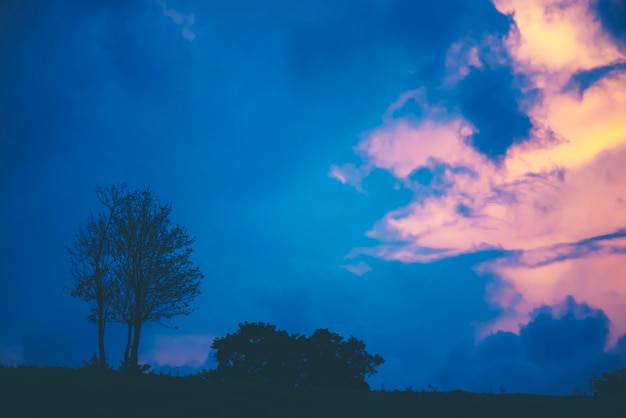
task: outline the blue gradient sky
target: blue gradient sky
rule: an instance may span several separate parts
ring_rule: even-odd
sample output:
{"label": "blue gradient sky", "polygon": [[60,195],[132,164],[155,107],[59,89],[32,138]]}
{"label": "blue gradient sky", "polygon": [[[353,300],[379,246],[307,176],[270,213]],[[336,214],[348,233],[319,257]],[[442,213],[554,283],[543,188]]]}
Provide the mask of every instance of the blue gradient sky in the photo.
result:
{"label": "blue gradient sky", "polygon": [[[142,340],[143,360],[162,367],[180,366],[189,372],[211,366],[210,339],[236,330],[238,321],[267,321],[291,332],[310,333],[319,327],[359,338],[387,360],[371,380],[373,388],[424,388],[428,383],[447,389],[567,393],[584,386],[591,373],[623,367],[626,359],[626,286],[624,253],[626,246],[625,171],[626,127],[619,117],[625,114],[626,39],[624,3],[611,0],[583,1],[576,7],[554,0],[524,2],[499,0],[391,1],[77,1],[40,2],[8,0],[0,9],[0,362],[79,366],[96,351],[96,331],[86,318],[89,307],[63,289],[71,282],[66,245],[91,212],[98,211],[95,188],[126,181],[131,187],[148,186],[173,205],[172,218],[197,237],[194,259],[206,276],[194,315],[173,320],[178,331],[147,324]],[[547,15],[567,28],[588,28],[573,43],[564,30],[559,55],[541,50],[529,40],[557,31],[540,32]],[[123,334],[114,324],[108,330],[108,353],[115,366],[121,358]],[[493,226],[487,202],[505,206],[505,226]],[[556,190],[545,204],[544,187]],[[565,209],[576,206],[584,222]]]}

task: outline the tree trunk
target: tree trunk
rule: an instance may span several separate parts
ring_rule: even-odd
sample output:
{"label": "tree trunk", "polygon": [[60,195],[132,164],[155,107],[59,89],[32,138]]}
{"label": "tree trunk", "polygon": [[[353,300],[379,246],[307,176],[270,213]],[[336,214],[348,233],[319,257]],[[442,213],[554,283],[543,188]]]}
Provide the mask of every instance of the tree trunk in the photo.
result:
{"label": "tree trunk", "polygon": [[132,346],[131,355],[131,364],[133,368],[138,371],[139,370],[138,357],[138,350],[140,338],[141,322],[137,320],[134,325],[134,330]]}
{"label": "tree trunk", "polygon": [[105,296],[102,281],[102,271],[99,267],[99,260],[96,261],[95,276],[96,293],[97,303],[97,315],[98,337],[99,361],[99,366],[103,371],[107,368],[104,341],[106,319],[104,313]]}
{"label": "tree trunk", "polygon": [[140,289],[136,289],[134,296],[134,305],[132,321],[131,321],[133,328],[133,335],[131,352],[130,365],[134,371],[139,371],[138,356],[138,351],[140,336],[140,332],[142,323],[141,319],[142,317],[141,306]]}
{"label": "tree trunk", "polygon": [[99,304],[98,309],[98,336],[99,358],[99,365],[102,370],[105,370],[107,366],[104,341],[105,329],[106,322],[104,316],[104,310],[101,304]]}
{"label": "tree trunk", "polygon": [[123,361],[123,365],[125,368],[130,366],[130,353],[132,342],[132,325],[129,321],[128,325],[127,336],[127,341],[125,349]]}

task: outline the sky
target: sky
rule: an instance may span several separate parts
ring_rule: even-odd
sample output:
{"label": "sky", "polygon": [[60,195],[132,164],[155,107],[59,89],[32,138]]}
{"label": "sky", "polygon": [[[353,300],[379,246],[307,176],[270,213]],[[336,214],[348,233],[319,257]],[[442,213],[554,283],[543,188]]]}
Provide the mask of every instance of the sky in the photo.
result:
{"label": "sky", "polygon": [[[205,276],[193,315],[172,319],[170,329],[148,323],[143,332],[139,359],[160,371],[179,367],[187,374],[214,367],[210,345],[214,338],[236,331],[238,322],[266,321],[290,332],[309,334],[319,327],[360,339],[387,360],[369,380],[373,389],[421,389],[430,384],[444,390],[565,394],[585,387],[591,374],[626,367],[626,3],[621,0],[334,0],[330,1],[76,0],[34,1],[7,0],[0,7],[0,363],[80,366],[97,351],[96,328],[87,319],[89,304],[71,297],[68,246],[79,226],[100,209],[95,188],[125,182],[132,188],[148,186],[174,206],[171,218],[197,238],[193,259]],[[116,367],[122,358],[124,329],[112,323],[107,329],[107,355]]]}

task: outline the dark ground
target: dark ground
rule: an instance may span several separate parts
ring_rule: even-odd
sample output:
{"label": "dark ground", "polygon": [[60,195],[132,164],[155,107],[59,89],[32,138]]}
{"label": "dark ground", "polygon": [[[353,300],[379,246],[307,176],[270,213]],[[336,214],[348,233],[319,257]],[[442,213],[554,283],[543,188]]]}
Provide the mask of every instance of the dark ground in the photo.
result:
{"label": "dark ground", "polygon": [[23,417],[255,417],[325,417],[528,417],[532,418],[583,417],[626,417],[626,398],[603,398],[581,396],[561,397],[509,394],[478,394],[462,392],[366,392],[302,389],[288,389],[277,387],[204,381],[197,377],[176,377],[152,375],[131,375],[112,372],[103,374],[84,369],[18,367],[2,367],[0,371],[0,418]]}

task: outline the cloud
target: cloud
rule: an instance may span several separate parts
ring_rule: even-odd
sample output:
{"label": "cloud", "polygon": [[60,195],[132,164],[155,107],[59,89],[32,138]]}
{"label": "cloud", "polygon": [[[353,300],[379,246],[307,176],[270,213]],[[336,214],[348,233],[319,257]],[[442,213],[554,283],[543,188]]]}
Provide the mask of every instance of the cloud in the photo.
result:
{"label": "cloud", "polygon": [[152,364],[158,366],[167,366],[174,367],[189,366],[195,368],[203,367],[207,361],[214,336],[209,334],[185,334],[181,335],[156,335],[151,349],[144,353],[140,357],[140,362]]}
{"label": "cloud", "polygon": [[619,45],[626,51],[626,27],[624,23],[626,20],[626,3],[620,0],[594,0],[590,2],[590,8],[598,17],[604,29],[615,41]]}
{"label": "cloud", "polygon": [[599,67],[589,70],[580,71],[572,75],[566,88],[577,90],[581,95],[590,87],[596,83],[609,76],[618,72],[626,72],[626,62],[622,62]]}
{"label": "cloud", "polygon": [[445,61],[445,66],[448,73],[446,83],[455,84],[469,74],[473,68],[481,68],[483,65],[479,55],[478,48],[470,42],[459,41],[452,44],[447,53]]}
{"label": "cloud", "polygon": [[358,145],[357,150],[373,167],[385,169],[393,173],[398,179],[407,179],[411,173],[420,167],[428,166],[437,161],[454,161],[454,166],[467,166],[481,157],[472,147],[462,142],[474,132],[471,126],[459,116],[446,114],[445,110],[438,108],[429,109],[430,117],[417,123],[406,119],[401,119],[388,122],[388,125],[370,132],[365,140]]}
{"label": "cloud", "polygon": [[167,17],[173,21],[177,25],[181,27],[181,33],[183,37],[191,43],[196,37],[196,33],[191,29],[195,22],[195,14],[185,14],[174,8],[168,7],[164,1],[158,0],[155,2],[162,7],[163,16]]}
{"label": "cloud", "polygon": [[450,352],[447,363],[437,375],[446,388],[461,388],[478,391],[496,391],[502,388],[510,392],[528,391],[532,393],[569,394],[576,388],[585,389],[588,378],[599,371],[621,368],[624,364],[617,351],[605,353],[604,347],[609,334],[609,319],[602,310],[595,309],[584,303],[577,303],[574,298],[568,297],[553,306],[541,306],[531,313],[529,322],[518,330],[517,334],[501,331],[487,337],[476,346],[457,347]]}
{"label": "cloud", "polygon": [[[410,204],[388,212],[366,235],[379,241],[379,246],[353,249],[350,257],[367,256],[408,263],[425,262],[488,249],[501,249],[506,255],[478,267],[480,271],[496,278],[487,290],[487,300],[503,314],[493,322],[479,327],[480,337],[501,330],[516,332],[537,307],[557,303],[569,294],[603,309],[613,321],[609,346],[626,330],[626,284],[623,280],[626,218],[626,164],[626,72],[621,70],[626,58],[590,11],[588,2],[495,0],[497,9],[515,19],[506,38],[488,38],[473,43],[465,37],[451,47],[446,59],[449,67],[461,63],[461,71],[435,91],[413,90],[399,96],[384,115],[381,126],[364,133],[355,150],[362,160],[362,166],[351,167],[352,171],[384,169],[415,194]],[[419,116],[397,116],[401,108],[411,101],[420,105]]]}
{"label": "cloud", "polygon": [[507,150],[511,145],[527,138],[530,131],[533,126],[528,116],[522,111],[520,101],[523,95],[519,89],[523,82],[523,78],[514,76],[510,67],[501,67],[481,70],[474,68],[458,83],[453,99],[464,117],[475,126],[476,131],[471,138],[471,145],[483,154],[495,159],[505,156]]}
{"label": "cloud", "polygon": [[[378,69],[379,63],[387,63],[391,57],[404,63],[403,73],[410,72],[430,79],[438,77],[445,68],[442,62],[437,62],[441,53],[445,54],[451,44],[468,32],[480,35],[484,32],[496,33],[507,32],[508,18],[500,14],[489,0],[477,0],[470,2],[462,0],[442,0],[434,7],[426,2],[397,1],[393,2],[362,1],[356,9],[348,2],[335,2],[329,9],[317,3],[315,8],[303,12],[308,18],[300,21],[289,35],[289,48],[290,62],[295,77],[309,85],[338,71],[366,66]],[[345,79],[345,83],[357,82],[360,89],[367,88],[359,76],[350,70],[350,77]],[[326,19],[315,19],[321,11],[326,12]],[[390,70],[382,68],[375,74],[381,81],[380,74]],[[377,84],[376,79],[368,79],[367,84]],[[315,89],[320,85],[314,83]]]}
{"label": "cloud", "polygon": [[526,73],[536,71],[537,78],[545,81],[546,74],[562,73],[569,74],[585,69],[591,69],[619,59],[622,55],[613,41],[590,12],[588,0],[577,1],[555,0],[494,0],[495,7],[503,14],[513,14],[516,25],[507,42],[509,51],[515,58],[515,65],[518,71]]}
{"label": "cloud", "polygon": [[357,263],[351,264],[342,265],[341,268],[343,268],[348,271],[358,276],[362,276],[368,272],[372,271],[372,267],[368,264],[363,261],[358,261]]}
{"label": "cloud", "polygon": [[620,274],[623,269],[623,261],[626,245],[626,239],[622,238],[604,240],[592,243],[555,245],[548,248],[540,248],[486,263],[479,267],[481,271],[499,276],[503,281],[493,283],[488,289],[487,298],[494,306],[503,311],[503,315],[491,323],[484,324],[478,329],[484,335],[499,329],[514,331],[518,325],[527,321],[529,313],[534,307],[557,300],[568,294],[597,306],[601,306],[608,316],[613,319],[611,337],[608,341],[608,346],[612,346],[620,335],[626,332],[626,325],[623,319],[626,314],[626,287]]}
{"label": "cloud", "polygon": [[340,166],[332,165],[328,174],[332,178],[339,180],[343,184],[347,184],[352,186],[360,193],[367,194],[362,188],[362,180],[367,174],[363,168],[357,168],[355,164],[347,163]]}
{"label": "cloud", "polygon": [[593,309],[587,304],[577,304],[574,298],[568,297],[563,303],[552,307],[543,306],[533,312],[531,321],[520,329],[520,338],[524,346],[524,351],[529,361],[538,364],[565,361],[581,356],[586,357],[602,354],[608,336],[609,320],[602,310]]}

